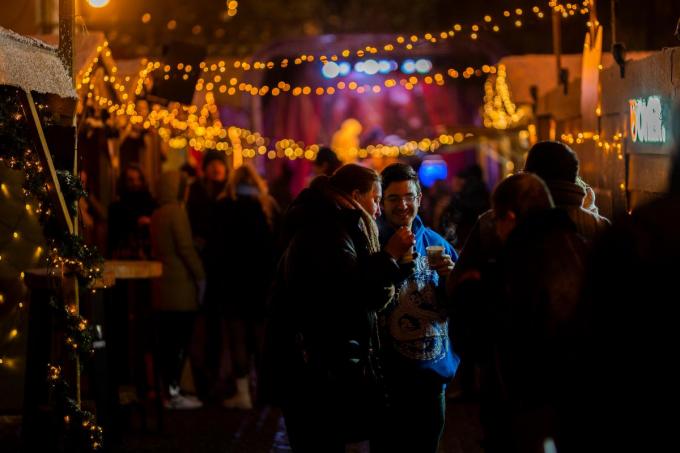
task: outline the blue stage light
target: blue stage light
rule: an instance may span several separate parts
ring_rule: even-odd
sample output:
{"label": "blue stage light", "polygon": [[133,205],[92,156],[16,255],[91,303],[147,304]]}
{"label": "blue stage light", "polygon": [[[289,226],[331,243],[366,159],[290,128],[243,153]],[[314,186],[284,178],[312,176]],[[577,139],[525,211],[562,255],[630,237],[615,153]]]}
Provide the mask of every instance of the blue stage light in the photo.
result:
{"label": "blue stage light", "polygon": [[437,180],[446,180],[448,173],[448,165],[440,156],[432,156],[422,162],[418,172],[421,183],[428,188],[432,186]]}
{"label": "blue stage light", "polygon": [[415,68],[418,73],[423,74],[428,73],[432,68],[432,64],[430,60],[424,59],[420,59],[415,62]]}
{"label": "blue stage light", "polygon": [[350,73],[351,69],[351,65],[347,62],[342,62],[338,64],[339,68],[339,75],[343,76],[347,76]]}
{"label": "blue stage light", "polygon": [[416,69],[414,60],[408,59],[404,60],[401,66],[401,69],[403,73],[408,74],[412,74],[414,73]]}
{"label": "blue stage light", "polygon": [[340,67],[334,62],[328,62],[323,65],[322,70],[322,75],[327,78],[330,79],[335,78],[339,75],[340,71]]}
{"label": "blue stage light", "polygon": [[389,61],[385,60],[380,60],[378,63],[379,68],[379,72],[382,74],[386,74],[390,72],[391,70],[391,65]]}

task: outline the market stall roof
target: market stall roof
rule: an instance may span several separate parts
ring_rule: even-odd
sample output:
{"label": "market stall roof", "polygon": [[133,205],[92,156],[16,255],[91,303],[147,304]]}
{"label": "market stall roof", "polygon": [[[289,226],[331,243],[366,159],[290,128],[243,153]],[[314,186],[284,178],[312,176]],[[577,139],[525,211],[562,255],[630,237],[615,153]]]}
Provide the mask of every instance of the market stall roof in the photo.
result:
{"label": "market stall roof", "polygon": [[10,30],[0,27],[0,85],[8,85],[17,87],[27,91],[48,94],[54,94],[64,98],[76,99],[77,95],[73,87],[70,76],[58,56],[56,48],[36,39],[20,35]]}
{"label": "market stall roof", "polygon": [[[498,65],[504,65],[506,68],[508,84],[512,93],[512,99],[517,104],[533,104],[531,93],[531,87],[536,86],[538,90],[538,99],[558,86],[557,80],[556,57],[552,54],[528,54],[526,55],[513,55],[505,57],[499,60]],[[562,68],[568,69],[569,83],[581,78],[581,70],[582,54],[568,54],[561,57]],[[645,58],[653,52],[646,51],[626,53],[627,61]],[[602,58],[603,69],[607,69],[616,63],[610,53],[603,53]]]}
{"label": "market stall roof", "polygon": [[[108,70],[116,66],[115,62],[108,47],[108,42],[103,32],[95,32],[79,33],[75,34],[75,69],[78,77],[94,63],[95,59],[99,59]],[[59,38],[57,34],[50,34],[48,35],[36,35],[33,37],[51,46],[58,46]]]}

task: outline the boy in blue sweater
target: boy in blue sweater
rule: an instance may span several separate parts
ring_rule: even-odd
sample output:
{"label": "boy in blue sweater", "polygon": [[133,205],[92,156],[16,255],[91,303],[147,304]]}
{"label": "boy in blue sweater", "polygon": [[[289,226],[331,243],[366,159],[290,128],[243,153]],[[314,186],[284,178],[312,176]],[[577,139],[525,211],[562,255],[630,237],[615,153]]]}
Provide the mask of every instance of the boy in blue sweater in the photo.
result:
{"label": "boy in blue sweater", "polygon": [[[448,333],[448,315],[444,307],[446,278],[453,268],[457,255],[449,243],[437,233],[426,227],[417,215],[422,195],[417,175],[413,168],[405,164],[395,163],[385,168],[382,173],[383,199],[383,217],[380,227],[380,240],[384,245],[398,229],[409,228],[415,236],[415,255],[402,257],[402,262],[412,260],[413,272],[399,285],[397,294],[392,303],[385,308],[381,316],[383,336],[383,370],[389,405],[384,422],[383,434],[376,442],[375,449],[382,451],[404,451],[424,453],[436,453],[444,426],[445,406],[444,389],[455,374],[460,359],[452,350]],[[428,263],[427,246],[442,246],[445,253]]]}

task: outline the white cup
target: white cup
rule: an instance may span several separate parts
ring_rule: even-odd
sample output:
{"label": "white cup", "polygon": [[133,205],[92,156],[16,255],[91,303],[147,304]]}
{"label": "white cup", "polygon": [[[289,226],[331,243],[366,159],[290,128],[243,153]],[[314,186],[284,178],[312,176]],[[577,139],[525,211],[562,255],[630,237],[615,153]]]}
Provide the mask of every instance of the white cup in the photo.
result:
{"label": "white cup", "polygon": [[436,265],[440,262],[445,251],[443,246],[435,245],[426,247],[426,251],[428,259],[428,262],[431,267]]}

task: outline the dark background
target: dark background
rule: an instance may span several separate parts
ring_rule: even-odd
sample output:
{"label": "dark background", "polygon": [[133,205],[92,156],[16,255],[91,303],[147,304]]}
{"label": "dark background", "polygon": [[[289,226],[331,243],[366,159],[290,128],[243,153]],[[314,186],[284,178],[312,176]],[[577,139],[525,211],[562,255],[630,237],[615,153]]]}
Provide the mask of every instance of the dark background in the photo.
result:
{"label": "dark background", "polygon": [[[98,10],[84,5],[81,11],[89,28],[106,31],[116,58],[150,55],[160,55],[162,45],[175,39],[207,45],[209,55],[249,55],[276,41],[305,36],[340,33],[434,33],[449,28],[455,23],[469,24],[475,21],[481,22],[485,14],[500,18],[504,9],[523,8],[526,25],[518,32],[512,29],[489,35],[506,53],[552,53],[550,18],[537,21],[534,14],[527,14],[535,4],[548,11],[547,1],[531,0],[486,0],[482,1],[450,0],[241,0],[236,17],[227,17],[225,0],[112,0],[107,7]],[[647,50],[680,44],[673,35],[680,13],[680,2],[673,0],[618,0],[617,41],[623,41],[629,50]],[[581,53],[586,17],[578,15],[563,22],[563,48],[566,53]],[[598,15],[605,28],[605,50],[611,46],[610,0],[599,0]],[[151,13],[151,21],[143,24],[141,19],[144,13]],[[167,25],[170,20],[176,20],[176,28],[170,31]]]}

